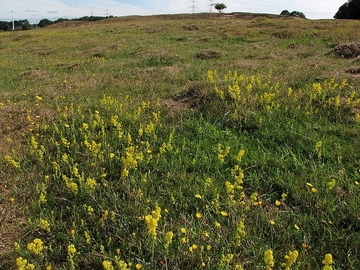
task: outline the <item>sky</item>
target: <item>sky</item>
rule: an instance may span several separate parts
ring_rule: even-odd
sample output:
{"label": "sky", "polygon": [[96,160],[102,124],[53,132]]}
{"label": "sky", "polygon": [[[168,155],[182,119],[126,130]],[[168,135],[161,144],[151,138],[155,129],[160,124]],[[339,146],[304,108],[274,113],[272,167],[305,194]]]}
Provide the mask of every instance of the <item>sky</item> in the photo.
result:
{"label": "sky", "polygon": [[108,16],[145,15],[210,12],[217,12],[210,4],[219,3],[223,3],[228,7],[223,12],[240,12],[261,13],[280,14],[283,10],[303,12],[308,19],[332,19],[340,6],[344,4],[347,0],[222,0],[217,1],[215,0],[147,0],[15,0],[7,1],[1,0],[0,7],[0,21],[11,21],[13,15],[15,20],[19,20],[28,19],[33,24],[42,19],[48,19],[53,21],[59,18],[77,18],[85,16]]}

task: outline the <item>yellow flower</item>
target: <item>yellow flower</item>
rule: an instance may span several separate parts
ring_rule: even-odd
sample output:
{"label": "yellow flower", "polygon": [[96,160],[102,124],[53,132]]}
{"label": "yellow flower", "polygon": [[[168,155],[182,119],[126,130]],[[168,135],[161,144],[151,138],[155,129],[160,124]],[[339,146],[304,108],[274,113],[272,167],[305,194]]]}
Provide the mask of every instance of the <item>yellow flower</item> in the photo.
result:
{"label": "yellow flower", "polygon": [[44,248],[43,243],[43,241],[41,239],[37,238],[35,239],[34,239],[32,243],[30,243],[27,245],[27,249],[32,253],[36,255],[39,255]]}
{"label": "yellow flower", "polygon": [[331,181],[327,183],[328,189],[333,189],[336,185],[336,179],[332,179]]}
{"label": "yellow flower", "polygon": [[300,228],[296,223],[294,226],[296,230],[300,230]]}
{"label": "yellow flower", "polygon": [[323,141],[319,141],[318,143],[317,141],[315,148],[317,149],[321,148],[323,143],[321,142]]}
{"label": "yellow flower", "polygon": [[202,218],[202,214],[200,213],[196,213],[196,216],[198,219]]}
{"label": "yellow flower", "polygon": [[84,131],[85,129],[85,132],[88,128],[90,126],[86,123],[82,123],[82,127]]}
{"label": "yellow flower", "polygon": [[74,182],[67,182],[66,184],[67,188],[75,194],[79,193],[78,192],[78,187],[76,183]]}
{"label": "yellow flower", "polygon": [[102,264],[104,270],[114,270],[114,268],[111,262],[112,261],[103,261]]}
{"label": "yellow flower", "polygon": [[236,240],[240,242],[242,238],[244,238],[246,235],[244,220],[244,217],[238,224],[236,230],[236,234],[235,236]]}
{"label": "yellow flower", "polygon": [[18,270],[31,270],[35,269],[35,265],[33,264],[28,263],[27,260],[22,258],[23,257],[18,257],[16,260],[16,265],[18,268]]}
{"label": "yellow flower", "polygon": [[276,206],[280,206],[281,205],[281,201],[277,200],[276,199],[275,204]]}
{"label": "yellow flower", "polygon": [[174,232],[171,231],[167,232],[164,238],[164,243],[165,241],[164,246],[166,250],[172,242],[173,234],[173,233]]}
{"label": "yellow flower", "polygon": [[148,234],[152,235],[155,240],[157,236],[156,230],[158,225],[158,221],[160,220],[161,216],[161,208],[158,206],[156,206],[154,212],[153,210],[151,215],[146,215],[145,217],[145,221],[147,226],[148,232]]}
{"label": "yellow flower", "polygon": [[19,251],[20,249],[20,244],[18,242],[14,242],[14,246],[15,250]]}
{"label": "yellow flower", "polygon": [[141,269],[142,267],[142,265],[140,264],[136,264],[135,268],[137,269]]}
{"label": "yellow flower", "polygon": [[187,232],[186,228],[181,228],[180,232],[181,231],[182,234],[183,232],[185,234]]}
{"label": "yellow flower", "polygon": [[50,232],[50,225],[48,221],[44,219],[40,219],[40,228],[48,232]]}
{"label": "yellow flower", "polygon": [[322,264],[326,265],[324,266],[329,266],[333,264],[333,259],[331,254],[327,254],[326,253],[325,258],[322,262]]}
{"label": "yellow flower", "polygon": [[186,237],[182,237],[184,238],[181,238],[180,242],[183,244],[188,242],[188,239]]}
{"label": "yellow flower", "polygon": [[226,211],[222,211],[219,213],[223,216],[228,216],[228,213]]}
{"label": "yellow flower", "polygon": [[17,162],[8,155],[7,155],[4,157],[7,162],[13,166],[13,167],[18,168],[20,167],[20,163],[18,162]]}
{"label": "yellow flower", "polygon": [[69,244],[71,245],[68,245],[67,250],[68,255],[71,256],[72,256],[76,253],[76,249],[74,245],[73,244]]}
{"label": "yellow flower", "polygon": [[22,258],[23,257],[18,257],[16,260],[16,265],[20,268],[26,266],[27,262],[27,260]]}
{"label": "yellow flower", "polygon": [[314,187],[312,187],[311,190],[311,192],[316,193],[317,191],[318,190]]}
{"label": "yellow flower", "polygon": [[199,194],[195,194],[194,197],[200,199],[203,197]]}
{"label": "yellow flower", "polygon": [[271,225],[275,225],[276,224],[274,220],[269,220],[269,222]]}
{"label": "yellow flower", "polygon": [[290,270],[292,265],[295,264],[296,261],[298,256],[299,255],[297,250],[293,250],[295,251],[289,251],[287,255],[285,255],[285,260],[287,260],[283,263],[282,264],[282,268],[283,266],[285,270]]}
{"label": "yellow flower", "polygon": [[243,150],[240,150],[236,157],[237,162],[239,162],[240,163],[242,159],[243,155],[244,157],[245,151],[246,150],[241,149]]}
{"label": "yellow flower", "polygon": [[270,248],[269,250],[265,251],[264,256],[264,261],[266,265],[266,270],[270,270],[273,269],[274,265],[275,265],[273,256],[273,252]]}
{"label": "yellow flower", "polygon": [[93,191],[95,188],[97,184],[96,180],[91,178],[87,178],[86,183],[87,190],[88,189],[91,191]]}
{"label": "yellow flower", "polygon": [[126,267],[129,265],[125,264],[127,263],[121,260],[120,260],[116,262],[116,264],[119,270],[126,270],[130,268]]}

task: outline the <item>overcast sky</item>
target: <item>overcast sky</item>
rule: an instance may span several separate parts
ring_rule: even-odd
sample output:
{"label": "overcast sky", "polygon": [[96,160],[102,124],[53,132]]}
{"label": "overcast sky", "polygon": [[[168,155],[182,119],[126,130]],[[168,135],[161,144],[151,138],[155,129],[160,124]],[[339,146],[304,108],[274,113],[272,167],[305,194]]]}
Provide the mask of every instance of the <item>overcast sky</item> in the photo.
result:
{"label": "overcast sky", "polygon": [[45,18],[51,20],[55,20],[59,18],[77,18],[85,16],[104,16],[145,15],[164,14],[183,13],[202,12],[217,12],[215,9],[210,7],[210,3],[224,3],[227,7],[226,12],[240,12],[263,13],[280,14],[282,10],[295,11],[303,12],[308,19],[331,19],[346,0],[219,0],[148,0],[47,0],[13,0],[9,1],[1,0],[0,7],[0,21],[11,21],[13,9],[14,20],[27,19],[32,23]]}

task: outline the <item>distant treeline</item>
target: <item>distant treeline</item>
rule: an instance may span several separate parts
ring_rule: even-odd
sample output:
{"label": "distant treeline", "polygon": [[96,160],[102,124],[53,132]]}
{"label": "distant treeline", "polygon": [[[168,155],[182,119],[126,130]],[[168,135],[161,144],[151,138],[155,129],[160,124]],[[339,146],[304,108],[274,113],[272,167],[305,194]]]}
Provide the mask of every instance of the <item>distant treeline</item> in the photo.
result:
{"label": "distant treeline", "polygon": [[[43,27],[58,23],[65,21],[97,21],[113,17],[113,16],[102,17],[98,16],[85,16],[83,17],[74,19],[70,19],[60,18],[54,21],[52,21],[48,19],[44,19],[40,20],[37,24],[30,24],[28,20],[20,20],[14,21],[14,30],[20,31],[23,30],[29,30],[33,29],[37,27]],[[0,21],[0,31],[11,31],[13,27],[12,26],[12,22]]]}
{"label": "distant treeline", "polygon": [[[34,28],[34,25],[31,25],[28,20],[16,20],[18,21],[14,21],[14,30],[30,30]],[[0,21],[0,31],[8,31],[12,30],[12,22],[10,22]]]}

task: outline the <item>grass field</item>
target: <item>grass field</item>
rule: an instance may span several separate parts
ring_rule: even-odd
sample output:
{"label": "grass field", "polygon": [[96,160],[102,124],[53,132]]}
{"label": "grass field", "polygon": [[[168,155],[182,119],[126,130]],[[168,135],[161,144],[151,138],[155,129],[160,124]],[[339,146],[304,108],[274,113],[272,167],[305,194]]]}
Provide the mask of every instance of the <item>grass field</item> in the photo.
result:
{"label": "grass field", "polygon": [[38,30],[0,33],[0,226],[0,269],[351,269],[360,269],[360,103],[359,58],[342,57],[333,52],[336,45],[360,41],[359,21],[341,20],[310,20],[264,15],[239,13],[220,17],[216,14],[172,15],[114,18],[96,22],[65,22]]}

